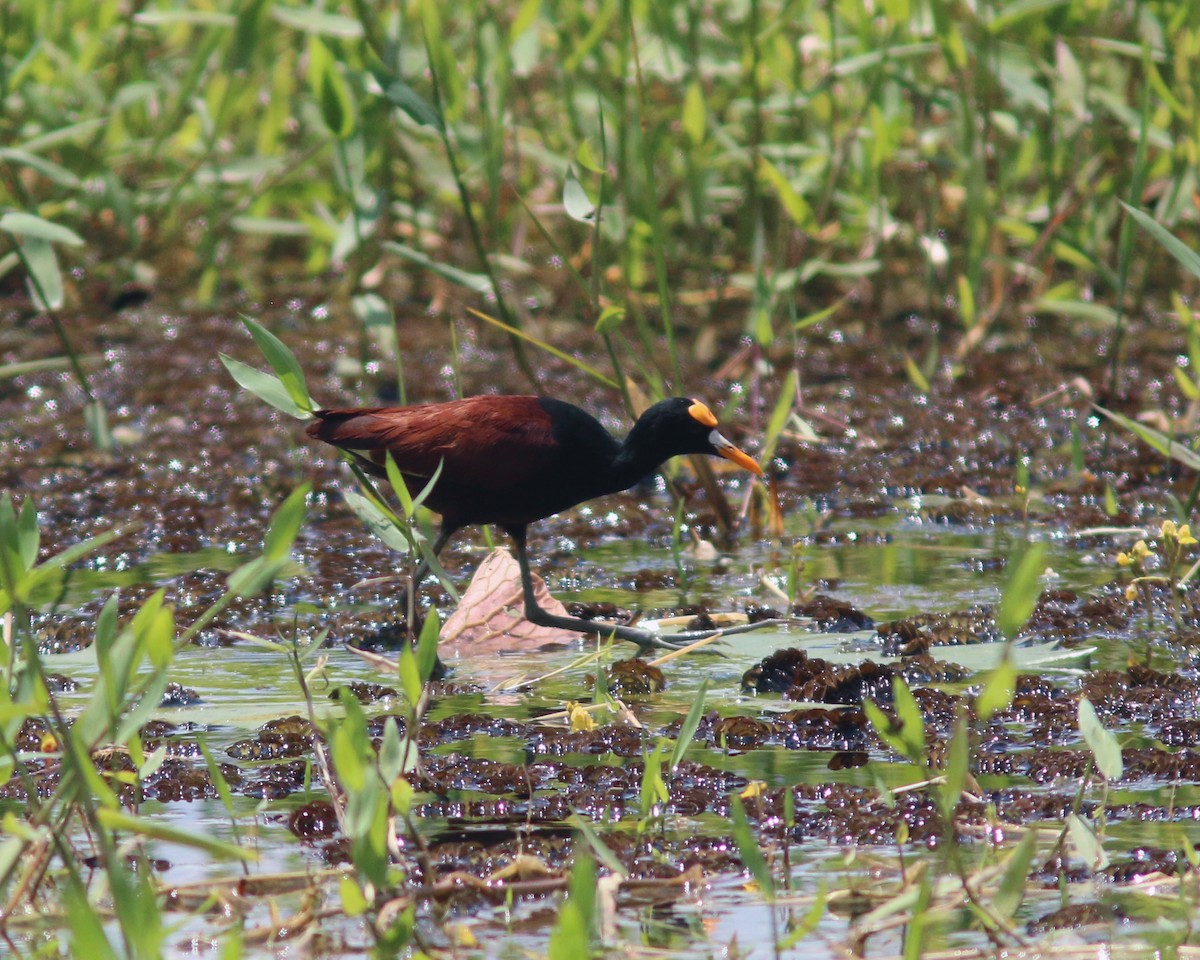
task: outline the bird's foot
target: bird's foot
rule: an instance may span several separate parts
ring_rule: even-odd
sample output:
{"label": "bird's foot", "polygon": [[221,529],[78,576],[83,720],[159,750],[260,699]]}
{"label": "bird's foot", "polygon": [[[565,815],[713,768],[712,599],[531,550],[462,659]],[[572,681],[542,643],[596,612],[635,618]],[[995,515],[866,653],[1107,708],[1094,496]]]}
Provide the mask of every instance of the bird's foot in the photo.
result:
{"label": "bird's foot", "polygon": [[638,646],[640,654],[650,650],[676,651],[687,647],[700,640],[722,637],[790,623],[792,621],[781,619],[773,619],[709,630],[664,634],[654,631],[619,625],[553,615],[537,607],[527,608],[525,614],[527,620],[537,625],[574,631],[603,638],[612,638],[633,643]]}
{"label": "bird's foot", "polygon": [[[710,630],[698,630],[665,634],[654,631],[635,631],[641,634],[646,634],[651,641],[645,644],[646,648],[682,650],[701,641],[714,641],[733,635],[751,632],[765,628],[791,625],[796,622],[790,619],[776,618],[749,623],[720,627],[715,627]],[[711,653],[719,653],[714,648]]]}

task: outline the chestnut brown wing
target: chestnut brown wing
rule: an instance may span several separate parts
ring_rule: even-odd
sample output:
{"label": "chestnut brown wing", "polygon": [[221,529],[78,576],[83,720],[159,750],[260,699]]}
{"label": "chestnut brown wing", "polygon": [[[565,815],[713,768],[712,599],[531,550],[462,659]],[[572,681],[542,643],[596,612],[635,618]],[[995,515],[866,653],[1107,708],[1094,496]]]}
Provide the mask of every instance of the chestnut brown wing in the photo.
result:
{"label": "chestnut brown wing", "polygon": [[502,490],[518,487],[547,470],[553,469],[559,451],[550,416],[534,396],[483,396],[437,404],[392,408],[361,408],[317,411],[318,420],[307,428],[308,435],[357,454],[382,467],[389,451],[402,473],[414,477],[429,477],[441,461],[443,481],[484,490]]}

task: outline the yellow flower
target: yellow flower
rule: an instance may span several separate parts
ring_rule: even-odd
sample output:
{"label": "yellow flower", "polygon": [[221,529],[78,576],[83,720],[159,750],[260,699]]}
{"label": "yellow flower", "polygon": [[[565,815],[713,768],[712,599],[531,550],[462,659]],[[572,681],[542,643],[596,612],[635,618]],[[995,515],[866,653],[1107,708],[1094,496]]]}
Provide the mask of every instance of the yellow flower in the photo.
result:
{"label": "yellow flower", "polygon": [[1168,519],[1162,523],[1160,530],[1160,535],[1165,539],[1176,539],[1178,533],[1176,525],[1173,521]]}
{"label": "yellow flower", "polygon": [[1125,596],[1127,600],[1132,601],[1136,600],[1138,591],[1136,586],[1130,583],[1125,590]]}
{"label": "yellow flower", "polygon": [[1133,545],[1131,553],[1135,560],[1141,560],[1146,558],[1152,553],[1144,540],[1140,539]]}
{"label": "yellow flower", "polygon": [[1191,533],[1189,524],[1183,524],[1178,530],[1177,537],[1180,546],[1188,546],[1196,544],[1198,541]]}
{"label": "yellow flower", "polygon": [[1129,554],[1125,552],[1119,552],[1116,559],[1119,566],[1126,567],[1131,566],[1134,561],[1133,557]]}
{"label": "yellow flower", "polygon": [[566,709],[570,728],[572,732],[586,732],[596,729],[597,725],[588,710],[576,702],[568,702]]}
{"label": "yellow flower", "polygon": [[751,799],[759,797],[766,791],[767,787],[765,782],[756,780],[752,780],[745,789],[741,792],[740,797],[743,799]]}

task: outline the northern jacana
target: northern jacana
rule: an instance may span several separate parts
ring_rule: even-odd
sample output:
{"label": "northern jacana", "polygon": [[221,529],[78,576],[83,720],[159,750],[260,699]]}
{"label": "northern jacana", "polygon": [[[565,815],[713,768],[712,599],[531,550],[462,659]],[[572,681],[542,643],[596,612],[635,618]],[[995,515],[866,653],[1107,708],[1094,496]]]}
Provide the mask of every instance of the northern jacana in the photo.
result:
{"label": "northern jacana", "polygon": [[[669,644],[648,631],[553,615],[536,604],[526,545],[528,524],[597,497],[630,488],[676,454],[709,454],[721,456],[760,476],[763,472],[758,463],[718,433],[716,417],[704,403],[678,396],[654,404],[641,415],[623,442],[617,442],[593,416],[568,402],[537,396],[480,396],[443,403],[405,407],[320,410],[306,433],[352,454],[366,472],[385,478],[389,452],[413,494],[424,488],[441,463],[439,479],[424,503],[442,517],[441,532],[432,549],[435,557],[457,530],[472,524],[496,524],[514,540],[522,579],[526,619],[535,624],[628,640],[643,646],[671,646],[693,638],[688,635],[673,635]],[[429,571],[423,562],[418,568],[416,583]]]}

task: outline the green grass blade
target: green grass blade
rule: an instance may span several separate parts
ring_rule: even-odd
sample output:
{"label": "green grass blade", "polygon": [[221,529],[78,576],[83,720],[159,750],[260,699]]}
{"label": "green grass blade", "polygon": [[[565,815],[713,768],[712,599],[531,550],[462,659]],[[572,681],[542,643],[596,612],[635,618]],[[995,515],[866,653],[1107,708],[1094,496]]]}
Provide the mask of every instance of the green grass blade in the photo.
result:
{"label": "green grass blade", "polygon": [[1179,239],[1145,212],[1120,201],[1122,205],[1136,223],[1148,233],[1188,271],[1193,277],[1200,278],[1200,255]]}
{"label": "green grass blade", "polygon": [[229,373],[239,385],[269,405],[298,420],[309,420],[311,411],[304,409],[296,403],[292,395],[278,378],[257,369],[247,364],[221,353],[219,359]]}

